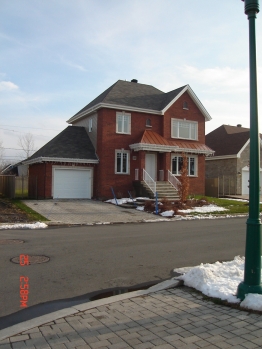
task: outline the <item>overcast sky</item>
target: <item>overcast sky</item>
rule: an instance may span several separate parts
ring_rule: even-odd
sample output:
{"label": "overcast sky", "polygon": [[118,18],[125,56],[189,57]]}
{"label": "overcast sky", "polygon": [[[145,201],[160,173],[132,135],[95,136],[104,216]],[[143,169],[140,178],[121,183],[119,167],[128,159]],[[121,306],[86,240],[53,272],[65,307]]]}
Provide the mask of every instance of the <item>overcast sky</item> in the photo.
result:
{"label": "overcast sky", "polygon": [[[249,79],[248,56],[248,21],[244,11],[244,3],[239,0],[47,0],[0,0],[0,39],[1,43],[0,64],[0,138],[5,148],[18,148],[18,136],[30,132],[35,136],[35,149],[39,148],[65,128],[67,120],[115,82],[120,79],[129,81],[135,77],[141,83],[152,85],[165,92],[189,84],[213,119],[206,123],[206,134],[223,124],[249,126]],[[256,20],[259,109],[262,113],[262,13],[259,13]],[[20,151],[15,149],[5,149],[5,157],[11,160],[19,160]]]}

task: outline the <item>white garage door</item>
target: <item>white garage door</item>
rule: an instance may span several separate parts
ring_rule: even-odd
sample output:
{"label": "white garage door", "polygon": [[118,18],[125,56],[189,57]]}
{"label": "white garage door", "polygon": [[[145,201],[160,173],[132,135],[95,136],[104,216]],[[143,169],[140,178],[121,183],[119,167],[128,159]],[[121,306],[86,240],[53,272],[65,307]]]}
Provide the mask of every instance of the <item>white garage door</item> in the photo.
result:
{"label": "white garage door", "polygon": [[55,168],[54,171],[53,196],[53,198],[74,198],[85,199],[83,198],[91,199],[91,189],[92,171],[89,169],[61,169]]}
{"label": "white garage door", "polygon": [[[242,195],[249,194],[249,166],[248,168],[247,166],[242,169]],[[260,189],[262,185],[262,169],[260,169]]]}

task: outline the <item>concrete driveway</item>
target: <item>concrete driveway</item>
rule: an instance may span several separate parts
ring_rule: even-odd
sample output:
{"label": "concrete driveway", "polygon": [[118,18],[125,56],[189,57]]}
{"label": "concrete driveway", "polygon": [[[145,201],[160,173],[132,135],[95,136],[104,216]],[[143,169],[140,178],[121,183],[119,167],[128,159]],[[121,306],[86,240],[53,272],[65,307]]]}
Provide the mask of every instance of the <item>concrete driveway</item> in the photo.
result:
{"label": "concrete driveway", "polygon": [[111,204],[98,201],[88,200],[69,200],[62,199],[58,200],[28,200],[22,201],[28,206],[45,217],[52,222],[56,223],[73,224],[86,224],[119,223],[138,222],[152,220],[159,220],[160,217],[152,214],[142,212],[135,209],[127,209]]}

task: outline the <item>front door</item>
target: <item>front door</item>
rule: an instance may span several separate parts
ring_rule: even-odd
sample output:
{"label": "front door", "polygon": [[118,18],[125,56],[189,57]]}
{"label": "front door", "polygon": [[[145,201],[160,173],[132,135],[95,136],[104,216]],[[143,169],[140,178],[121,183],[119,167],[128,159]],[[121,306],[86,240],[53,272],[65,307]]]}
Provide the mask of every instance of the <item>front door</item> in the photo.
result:
{"label": "front door", "polygon": [[156,181],[157,167],[156,154],[147,153],[149,154],[145,154],[145,170],[149,175],[152,179]]}

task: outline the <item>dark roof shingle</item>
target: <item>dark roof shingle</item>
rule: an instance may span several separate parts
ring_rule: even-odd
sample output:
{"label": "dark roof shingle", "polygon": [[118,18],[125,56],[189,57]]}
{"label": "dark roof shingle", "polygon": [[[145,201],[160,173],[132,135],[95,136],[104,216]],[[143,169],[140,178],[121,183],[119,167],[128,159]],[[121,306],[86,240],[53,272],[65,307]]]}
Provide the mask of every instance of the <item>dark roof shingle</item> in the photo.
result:
{"label": "dark roof shingle", "polygon": [[239,152],[248,140],[250,136],[249,135],[249,130],[250,129],[236,126],[223,125],[206,135],[206,144],[215,151],[214,156],[235,155]]}
{"label": "dark roof shingle", "polygon": [[86,159],[93,160],[97,160],[94,147],[84,127],[72,126],[68,126],[68,127],[51,140],[41,148],[32,155],[27,161],[41,157],[56,158]]}
{"label": "dark roof shingle", "polygon": [[185,87],[187,85],[166,93],[150,85],[143,84],[119,80],[96,98],[77,113],[73,116],[76,116],[100,103],[104,103],[108,104],[133,107],[146,109],[160,111],[164,109]]}

